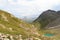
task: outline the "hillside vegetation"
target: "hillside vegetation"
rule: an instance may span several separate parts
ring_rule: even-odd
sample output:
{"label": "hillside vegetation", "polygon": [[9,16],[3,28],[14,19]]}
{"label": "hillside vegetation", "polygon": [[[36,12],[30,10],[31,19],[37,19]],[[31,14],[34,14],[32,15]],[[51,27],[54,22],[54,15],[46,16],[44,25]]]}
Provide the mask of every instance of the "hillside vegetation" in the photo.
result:
{"label": "hillside vegetation", "polygon": [[[56,37],[51,37],[53,38],[46,36],[43,35],[46,33],[51,33],[49,32],[44,30],[40,30],[39,26],[40,28],[40,26],[39,22],[33,23],[32,24],[25,22],[18,18],[17,18],[13,15],[5,11],[1,10],[0,11],[0,40],[54,40],[55,38]],[[50,31],[50,30],[49,29],[49,31]]]}

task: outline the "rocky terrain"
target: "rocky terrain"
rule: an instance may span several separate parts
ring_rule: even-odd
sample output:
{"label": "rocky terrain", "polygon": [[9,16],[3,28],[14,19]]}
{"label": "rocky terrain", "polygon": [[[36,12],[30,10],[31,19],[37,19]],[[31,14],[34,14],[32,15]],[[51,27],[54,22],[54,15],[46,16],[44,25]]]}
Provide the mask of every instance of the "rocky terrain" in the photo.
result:
{"label": "rocky terrain", "polygon": [[43,28],[47,28],[45,29],[53,27],[60,25],[60,11],[48,10],[46,11],[45,11],[33,22],[39,22],[41,27]]}

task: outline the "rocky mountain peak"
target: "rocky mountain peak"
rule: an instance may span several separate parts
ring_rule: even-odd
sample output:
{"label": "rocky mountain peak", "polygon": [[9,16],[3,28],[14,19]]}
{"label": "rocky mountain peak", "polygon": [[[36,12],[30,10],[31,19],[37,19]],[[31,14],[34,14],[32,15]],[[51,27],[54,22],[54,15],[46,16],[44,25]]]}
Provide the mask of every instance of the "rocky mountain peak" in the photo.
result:
{"label": "rocky mountain peak", "polygon": [[48,10],[44,11],[34,22],[35,22],[35,21],[40,23],[42,27],[45,27],[50,23],[54,21],[60,17],[59,13],[60,15],[60,11]]}

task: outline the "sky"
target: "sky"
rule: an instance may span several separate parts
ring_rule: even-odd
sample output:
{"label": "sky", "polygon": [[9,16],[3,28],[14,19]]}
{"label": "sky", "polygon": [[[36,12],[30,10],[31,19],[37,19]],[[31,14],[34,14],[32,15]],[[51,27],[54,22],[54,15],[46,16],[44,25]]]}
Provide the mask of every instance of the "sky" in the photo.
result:
{"label": "sky", "polygon": [[44,11],[49,9],[58,11],[59,9],[60,11],[60,0],[0,0],[0,9],[7,11],[19,18],[26,20],[34,20]]}

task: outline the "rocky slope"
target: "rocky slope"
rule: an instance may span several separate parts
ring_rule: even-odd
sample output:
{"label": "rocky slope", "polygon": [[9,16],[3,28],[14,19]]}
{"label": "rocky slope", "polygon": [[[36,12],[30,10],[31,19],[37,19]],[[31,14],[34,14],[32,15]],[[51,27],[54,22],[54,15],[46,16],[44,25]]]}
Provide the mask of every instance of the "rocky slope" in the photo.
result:
{"label": "rocky slope", "polygon": [[46,11],[45,11],[33,22],[39,22],[42,29],[43,28],[48,27],[46,28],[53,27],[59,25],[60,25],[60,21],[59,23],[60,19],[60,11],[48,10]]}

